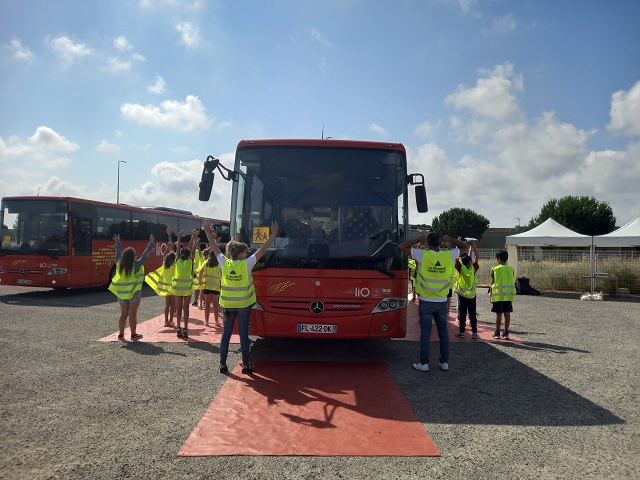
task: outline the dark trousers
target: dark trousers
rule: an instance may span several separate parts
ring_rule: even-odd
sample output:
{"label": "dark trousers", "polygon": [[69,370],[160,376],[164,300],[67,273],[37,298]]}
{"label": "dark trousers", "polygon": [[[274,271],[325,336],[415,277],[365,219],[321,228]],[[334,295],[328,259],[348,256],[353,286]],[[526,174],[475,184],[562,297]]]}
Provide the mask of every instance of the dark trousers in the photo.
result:
{"label": "dark trousers", "polygon": [[458,309],[459,331],[464,332],[465,331],[467,312],[468,312],[470,320],[471,325],[472,333],[477,333],[477,325],[476,302],[476,297],[472,298],[468,298],[458,295]]}

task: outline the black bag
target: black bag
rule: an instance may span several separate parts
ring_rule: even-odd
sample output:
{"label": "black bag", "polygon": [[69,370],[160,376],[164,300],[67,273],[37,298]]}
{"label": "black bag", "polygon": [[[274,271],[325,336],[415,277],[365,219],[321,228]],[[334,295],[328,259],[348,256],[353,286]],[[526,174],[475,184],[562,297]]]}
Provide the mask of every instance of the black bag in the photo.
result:
{"label": "black bag", "polygon": [[516,283],[516,293],[522,295],[541,295],[541,292],[534,288],[530,284],[530,279],[527,277],[518,277]]}

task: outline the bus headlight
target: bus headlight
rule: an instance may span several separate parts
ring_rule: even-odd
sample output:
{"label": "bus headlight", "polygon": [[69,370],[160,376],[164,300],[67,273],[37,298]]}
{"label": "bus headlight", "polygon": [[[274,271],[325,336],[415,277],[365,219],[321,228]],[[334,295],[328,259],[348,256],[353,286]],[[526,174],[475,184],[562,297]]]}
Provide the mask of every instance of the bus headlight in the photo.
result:
{"label": "bus headlight", "polygon": [[402,309],[406,307],[407,303],[407,299],[399,297],[395,297],[391,298],[385,298],[381,300],[371,312],[372,313],[378,313],[385,312]]}
{"label": "bus headlight", "polygon": [[66,274],[68,270],[69,269],[63,268],[53,268],[46,274],[49,275],[59,275]]}

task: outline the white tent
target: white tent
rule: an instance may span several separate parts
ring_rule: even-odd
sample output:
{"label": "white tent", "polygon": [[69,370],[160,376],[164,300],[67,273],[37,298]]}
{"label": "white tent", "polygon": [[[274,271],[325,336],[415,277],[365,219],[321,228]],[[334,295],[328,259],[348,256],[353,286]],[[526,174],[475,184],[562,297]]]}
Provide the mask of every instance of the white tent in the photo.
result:
{"label": "white tent", "polygon": [[622,227],[608,234],[593,237],[595,247],[621,247],[640,246],[640,217],[638,217],[633,220]]}
{"label": "white tent", "polygon": [[[517,256],[517,246],[532,246],[579,247],[589,247],[591,254],[593,249],[591,236],[579,234],[567,228],[550,218],[543,223],[532,229],[522,233],[506,237],[507,250],[509,254],[509,263],[514,269],[516,276],[518,263]],[[591,255],[592,260],[593,262],[593,255]]]}

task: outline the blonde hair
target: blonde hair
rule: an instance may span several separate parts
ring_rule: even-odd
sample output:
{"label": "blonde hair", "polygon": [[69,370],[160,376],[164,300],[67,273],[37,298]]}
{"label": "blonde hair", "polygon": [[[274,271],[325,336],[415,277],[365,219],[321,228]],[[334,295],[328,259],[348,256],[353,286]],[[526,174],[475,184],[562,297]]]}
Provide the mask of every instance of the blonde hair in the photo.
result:
{"label": "blonde hair", "polygon": [[233,260],[237,260],[239,254],[248,251],[248,245],[242,242],[232,240],[227,243],[226,248],[226,252],[229,257]]}

